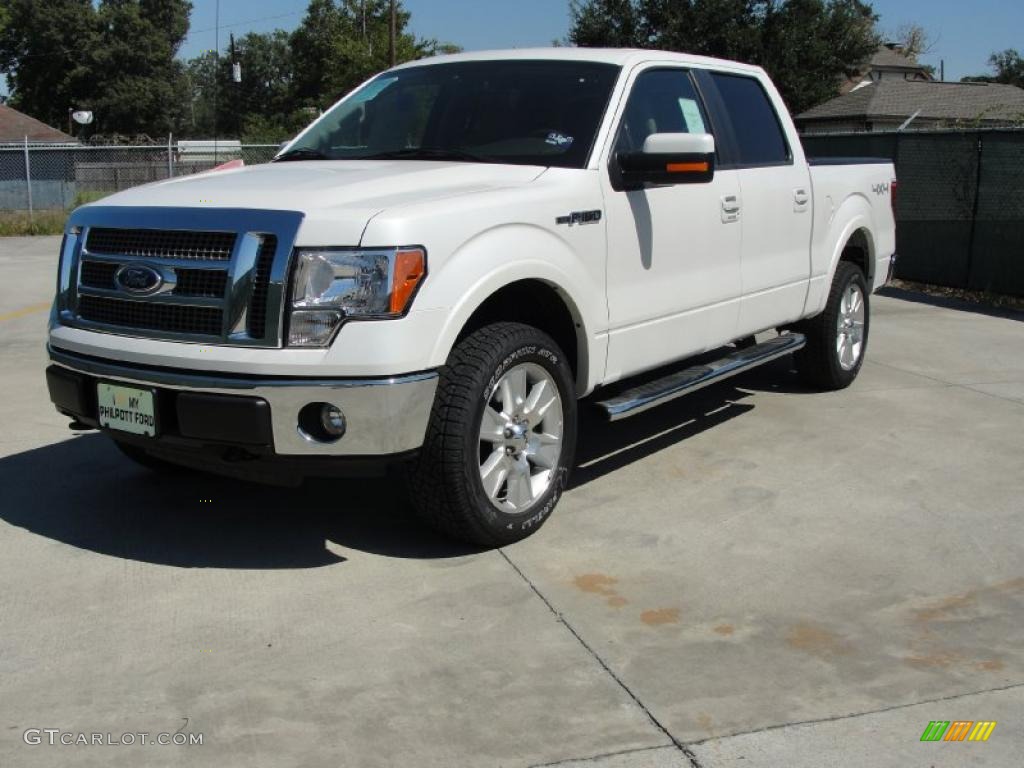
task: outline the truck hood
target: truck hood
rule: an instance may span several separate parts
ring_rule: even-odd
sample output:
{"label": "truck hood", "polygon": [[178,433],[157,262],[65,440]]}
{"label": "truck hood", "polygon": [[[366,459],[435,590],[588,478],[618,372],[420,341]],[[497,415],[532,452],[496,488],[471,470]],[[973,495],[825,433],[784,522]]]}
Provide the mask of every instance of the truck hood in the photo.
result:
{"label": "truck hood", "polygon": [[117,193],[98,202],[101,206],[128,206],[192,208],[237,208],[299,211],[306,214],[296,242],[301,245],[359,244],[367,222],[378,213],[391,207],[527,184],[543,173],[545,168],[536,166],[398,160],[394,161],[306,161],[263,164],[235,170],[215,171],[158,182]]}

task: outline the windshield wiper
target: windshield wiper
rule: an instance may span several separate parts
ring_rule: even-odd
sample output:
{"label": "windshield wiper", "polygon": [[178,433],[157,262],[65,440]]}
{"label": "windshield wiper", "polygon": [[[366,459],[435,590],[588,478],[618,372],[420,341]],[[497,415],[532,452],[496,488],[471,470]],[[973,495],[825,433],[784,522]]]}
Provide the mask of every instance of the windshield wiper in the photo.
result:
{"label": "windshield wiper", "polygon": [[302,160],[323,160],[332,159],[319,150],[306,147],[300,147],[288,151],[274,158],[273,162],[301,161]]}
{"label": "windshield wiper", "polygon": [[420,148],[410,148],[386,152],[355,158],[361,160],[380,160],[397,159],[420,160],[446,160],[481,163],[494,163],[494,159],[456,149],[430,148],[422,147]]}

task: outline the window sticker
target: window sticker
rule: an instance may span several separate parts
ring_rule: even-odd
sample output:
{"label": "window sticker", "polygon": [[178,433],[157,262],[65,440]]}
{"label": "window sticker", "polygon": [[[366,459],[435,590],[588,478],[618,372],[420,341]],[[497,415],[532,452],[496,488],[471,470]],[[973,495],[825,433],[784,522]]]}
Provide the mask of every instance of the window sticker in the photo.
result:
{"label": "window sticker", "polygon": [[545,140],[547,144],[563,149],[569,149],[572,145],[574,141],[574,137],[557,132],[550,132]]}
{"label": "window sticker", "polygon": [[681,98],[678,101],[689,133],[707,133],[707,131],[696,100]]}

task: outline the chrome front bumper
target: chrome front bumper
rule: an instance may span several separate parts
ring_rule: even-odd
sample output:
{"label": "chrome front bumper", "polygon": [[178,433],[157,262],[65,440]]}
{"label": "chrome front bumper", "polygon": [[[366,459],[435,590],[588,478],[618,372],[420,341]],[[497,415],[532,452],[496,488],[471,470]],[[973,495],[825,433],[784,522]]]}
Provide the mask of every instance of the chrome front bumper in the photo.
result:
{"label": "chrome front bumper", "polygon": [[[165,390],[241,396],[265,400],[270,406],[274,454],[286,456],[362,457],[383,456],[413,451],[422,445],[439,377],[435,371],[378,379],[254,378],[185,372],[164,368],[148,368],[73,354],[50,346],[50,359],[56,366],[88,377]],[[298,412],[308,403],[328,402],[342,409],[348,422],[345,436],[334,442],[318,442],[304,435],[298,427]]]}

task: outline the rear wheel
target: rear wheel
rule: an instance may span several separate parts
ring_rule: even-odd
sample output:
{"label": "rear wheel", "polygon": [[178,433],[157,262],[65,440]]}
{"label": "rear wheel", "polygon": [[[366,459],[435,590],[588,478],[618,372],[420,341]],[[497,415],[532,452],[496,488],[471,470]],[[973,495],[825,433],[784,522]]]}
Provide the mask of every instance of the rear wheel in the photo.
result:
{"label": "rear wheel", "polygon": [[867,346],[870,321],[869,293],[864,275],[857,266],[849,262],[839,262],[824,312],[801,323],[794,329],[806,335],[808,345],[796,355],[796,364],[799,372],[806,383],[821,390],[838,390],[849,386],[856,378],[862,365]]}
{"label": "rear wheel", "polygon": [[566,486],[575,451],[577,411],[572,374],[563,352],[548,335],[530,326],[516,323],[496,323],[475,331],[456,345],[442,371],[424,445],[409,478],[412,502],[422,518],[446,534],[483,546],[500,546],[529,536],[547,520]]}

